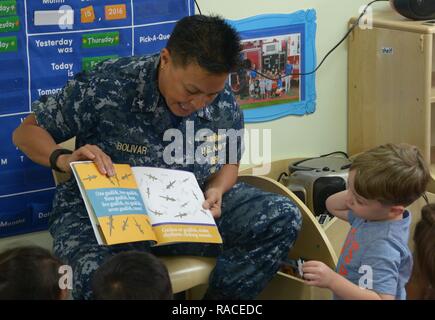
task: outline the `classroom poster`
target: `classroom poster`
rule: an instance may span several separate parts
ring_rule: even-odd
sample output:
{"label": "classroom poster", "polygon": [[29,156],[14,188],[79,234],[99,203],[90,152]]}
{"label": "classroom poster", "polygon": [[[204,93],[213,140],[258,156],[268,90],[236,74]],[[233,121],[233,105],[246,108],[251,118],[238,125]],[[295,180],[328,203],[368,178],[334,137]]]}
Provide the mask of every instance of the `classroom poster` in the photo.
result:
{"label": "classroom poster", "polygon": [[27,232],[46,229],[54,190],[54,183],[50,169],[35,164],[16,148],[12,142],[12,132],[29,113],[31,109],[31,103],[44,95],[55,94],[80,71],[92,68],[95,64],[108,58],[153,53],[163,48],[176,22],[181,18],[194,13],[194,2],[190,0],[59,0],[0,0],[0,172],[0,237]]}

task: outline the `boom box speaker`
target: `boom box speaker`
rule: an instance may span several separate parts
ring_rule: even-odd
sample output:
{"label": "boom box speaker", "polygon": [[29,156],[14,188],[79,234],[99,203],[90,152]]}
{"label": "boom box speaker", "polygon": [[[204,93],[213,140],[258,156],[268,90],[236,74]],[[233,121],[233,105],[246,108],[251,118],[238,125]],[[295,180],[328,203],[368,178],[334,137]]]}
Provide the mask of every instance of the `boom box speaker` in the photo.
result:
{"label": "boom box speaker", "polygon": [[414,20],[424,20],[435,19],[435,0],[389,0],[392,6],[398,13],[407,18]]}
{"label": "boom box speaker", "polygon": [[329,214],[326,208],[326,199],[333,194],[345,190],[347,186],[348,173],[351,162],[347,157],[333,156],[337,153],[335,153],[315,158],[306,159],[289,165],[289,175],[286,182],[287,188],[294,192],[307,206],[311,210],[315,216]]}

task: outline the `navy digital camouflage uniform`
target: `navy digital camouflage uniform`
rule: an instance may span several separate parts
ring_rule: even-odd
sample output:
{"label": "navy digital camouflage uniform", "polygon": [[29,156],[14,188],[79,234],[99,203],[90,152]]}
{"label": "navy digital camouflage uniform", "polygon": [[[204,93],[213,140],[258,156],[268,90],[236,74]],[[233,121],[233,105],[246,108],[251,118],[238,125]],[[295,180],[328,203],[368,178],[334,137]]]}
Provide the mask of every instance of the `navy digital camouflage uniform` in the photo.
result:
{"label": "navy digital camouflage uniform", "polygon": [[[211,104],[176,123],[157,87],[157,73],[159,62],[159,54],[150,56],[121,58],[104,62],[91,71],[77,74],[59,94],[42,98],[32,104],[39,125],[47,130],[58,143],[76,136],[76,149],[86,144],[98,145],[116,163],[127,163],[133,166],[148,166],[186,170],[193,172],[202,188],[210,174],[218,171],[229,160],[188,164],[186,152],[182,152],[182,158],[176,163],[168,164],[163,161],[164,150],[172,141],[164,141],[163,136],[166,130],[175,127],[185,135],[187,123],[194,124],[195,133],[202,129],[209,129],[216,133],[221,129],[243,129],[243,116],[228,86],[217,97]],[[183,244],[151,249],[149,242],[139,242],[121,245],[105,246],[98,245],[74,178],[57,186],[49,229],[54,239],[54,253],[72,267],[74,272],[74,285],[73,296],[77,299],[92,299],[91,281],[93,273],[104,260],[119,252],[127,250],[152,250],[156,255],[182,254],[187,255],[218,256],[216,266],[210,277],[207,299],[252,299],[256,297],[279,269],[280,262],[287,254],[294,242],[301,225],[300,211],[290,200],[278,195],[265,192],[243,183],[238,183],[223,196],[222,215],[217,221],[224,243],[218,251],[216,245],[194,244]],[[196,147],[205,141],[187,141],[185,146]],[[236,162],[240,160],[241,153],[239,145]]]}

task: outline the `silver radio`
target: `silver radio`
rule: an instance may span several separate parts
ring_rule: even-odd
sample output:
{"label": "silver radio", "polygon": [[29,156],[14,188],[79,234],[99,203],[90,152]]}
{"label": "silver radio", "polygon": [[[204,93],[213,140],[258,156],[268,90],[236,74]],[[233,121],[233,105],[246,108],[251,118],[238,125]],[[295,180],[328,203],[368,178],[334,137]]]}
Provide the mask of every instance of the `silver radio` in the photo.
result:
{"label": "silver radio", "polygon": [[282,182],[301,199],[319,220],[320,223],[325,223],[331,216],[326,208],[326,199],[331,195],[346,189],[349,169],[351,162],[343,151],[329,154],[314,158],[309,158],[293,163],[289,165],[289,175]]}

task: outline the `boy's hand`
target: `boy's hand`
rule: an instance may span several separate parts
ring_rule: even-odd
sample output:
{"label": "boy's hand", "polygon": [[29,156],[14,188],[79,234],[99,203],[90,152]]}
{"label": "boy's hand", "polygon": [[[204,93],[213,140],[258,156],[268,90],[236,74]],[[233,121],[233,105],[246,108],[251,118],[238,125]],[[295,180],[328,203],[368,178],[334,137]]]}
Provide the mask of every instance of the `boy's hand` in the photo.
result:
{"label": "boy's hand", "polygon": [[216,188],[208,188],[204,194],[205,196],[205,200],[203,204],[203,208],[205,209],[209,209],[211,212],[214,218],[219,218],[221,214],[221,208],[223,192],[220,189]]}
{"label": "boy's hand", "polygon": [[332,283],[338,274],[335,272],[322,262],[318,261],[306,261],[302,267],[303,271],[303,275],[306,284],[323,288],[330,288]]}

